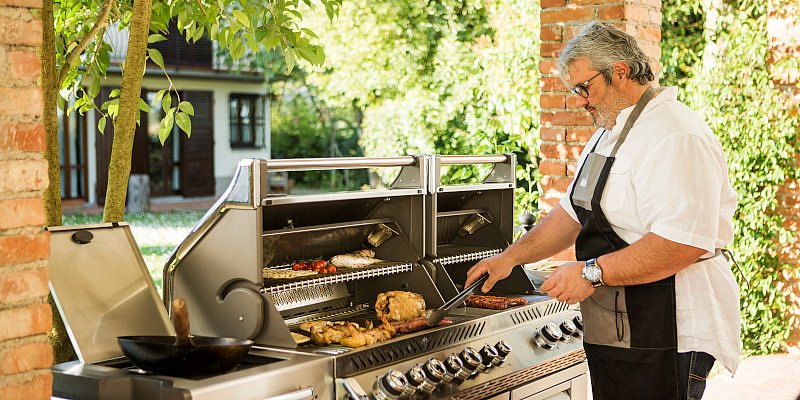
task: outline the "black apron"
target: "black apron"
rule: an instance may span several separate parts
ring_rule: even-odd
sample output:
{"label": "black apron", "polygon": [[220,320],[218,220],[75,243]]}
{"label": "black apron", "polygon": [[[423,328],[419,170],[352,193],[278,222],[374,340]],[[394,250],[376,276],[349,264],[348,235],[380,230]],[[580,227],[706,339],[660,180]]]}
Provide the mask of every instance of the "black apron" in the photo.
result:
{"label": "black apron", "polygon": [[[581,302],[584,330],[584,346],[590,371],[594,400],[667,400],[686,399],[686,393],[680,394],[677,381],[677,337],[674,275],[662,280],[647,284],[621,287],[599,286],[593,295]],[[649,87],[631,113],[609,157],[596,154],[597,141],[581,167],[570,194],[570,200],[582,227],[575,243],[576,260],[583,261],[619,250],[630,245],[616,234],[599,205],[617,151],[624,141],[633,124],[656,91]]]}

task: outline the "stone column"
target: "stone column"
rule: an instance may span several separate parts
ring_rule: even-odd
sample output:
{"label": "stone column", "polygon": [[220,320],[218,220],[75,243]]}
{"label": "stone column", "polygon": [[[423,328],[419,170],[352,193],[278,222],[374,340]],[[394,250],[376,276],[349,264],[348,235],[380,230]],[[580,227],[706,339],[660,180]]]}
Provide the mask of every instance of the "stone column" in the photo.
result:
{"label": "stone column", "polygon": [[[660,0],[617,1],[611,0],[541,0],[541,59],[540,69],[542,76],[540,101],[541,105],[541,142],[539,150],[542,158],[540,166],[542,191],[539,208],[546,212],[552,209],[564,194],[575,173],[577,160],[584,146],[595,130],[590,115],[582,109],[576,108],[576,102],[557,74],[556,60],[564,44],[576,35],[582,26],[593,20],[603,20],[613,23],[638,39],[640,45],[651,60],[651,64],[657,76],[659,68],[661,31],[660,26],[662,18]],[[553,258],[558,259],[574,259],[574,251],[568,251]]]}
{"label": "stone column", "polygon": [[48,280],[49,234],[44,230],[45,220],[42,194],[48,183],[47,163],[43,156],[45,140],[41,118],[43,107],[42,91],[39,86],[40,64],[37,54],[42,38],[42,29],[38,11],[42,7],[41,0],[0,0],[0,100],[0,167],[0,399],[51,399],[52,376],[49,369],[53,362],[52,350],[46,334],[51,326],[51,309],[47,302]]}

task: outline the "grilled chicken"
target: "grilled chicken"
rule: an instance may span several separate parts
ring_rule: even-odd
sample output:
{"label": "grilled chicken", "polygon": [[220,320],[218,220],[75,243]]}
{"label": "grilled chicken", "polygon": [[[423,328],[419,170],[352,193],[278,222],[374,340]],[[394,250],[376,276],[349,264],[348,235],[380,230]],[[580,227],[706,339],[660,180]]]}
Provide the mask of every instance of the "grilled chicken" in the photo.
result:
{"label": "grilled chicken", "polygon": [[391,339],[397,332],[391,324],[384,320],[382,325],[375,328],[351,331],[351,335],[340,340],[340,344],[349,347],[354,348],[373,344]]}
{"label": "grilled chicken", "polygon": [[356,268],[363,267],[382,262],[384,261],[380,259],[374,258],[375,254],[373,250],[364,249],[344,254],[334,256],[329,260],[329,264],[336,266],[338,268]]}
{"label": "grilled chicken", "polygon": [[320,324],[312,326],[309,332],[310,332],[312,341],[317,345],[322,346],[338,343],[344,338],[352,336],[354,332],[358,332],[359,328],[358,324],[345,321],[338,321],[334,322],[328,322],[328,324]]}
{"label": "grilled chicken", "polygon": [[425,316],[426,307],[424,298],[419,294],[411,292],[401,291],[387,291],[378,295],[375,307],[376,313],[379,319],[392,322],[413,320]]}

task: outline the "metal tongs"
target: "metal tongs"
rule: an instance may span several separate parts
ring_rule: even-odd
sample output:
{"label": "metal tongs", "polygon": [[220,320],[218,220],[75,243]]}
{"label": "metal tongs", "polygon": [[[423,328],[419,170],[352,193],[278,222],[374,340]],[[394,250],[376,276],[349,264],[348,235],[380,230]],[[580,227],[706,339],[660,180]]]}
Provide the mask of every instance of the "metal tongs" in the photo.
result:
{"label": "metal tongs", "polygon": [[479,287],[489,278],[489,274],[484,274],[469,286],[464,289],[454,297],[439,308],[431,311],[427,317],[427,326],[437,326],[446,316],[449,311],[462,303],[472,294],[475,289]]}

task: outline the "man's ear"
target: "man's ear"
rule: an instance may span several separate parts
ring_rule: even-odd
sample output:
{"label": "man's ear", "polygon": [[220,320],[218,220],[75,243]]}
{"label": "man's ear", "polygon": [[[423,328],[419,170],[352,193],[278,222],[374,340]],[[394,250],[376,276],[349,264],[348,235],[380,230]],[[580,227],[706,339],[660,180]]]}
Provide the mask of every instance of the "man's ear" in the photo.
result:
{"label": "man's ear", "polygon": [[622,61],[618,61],[613,65],[612,79],[618,79],[623,80],[627,79],[629,71],[629,66]]}

